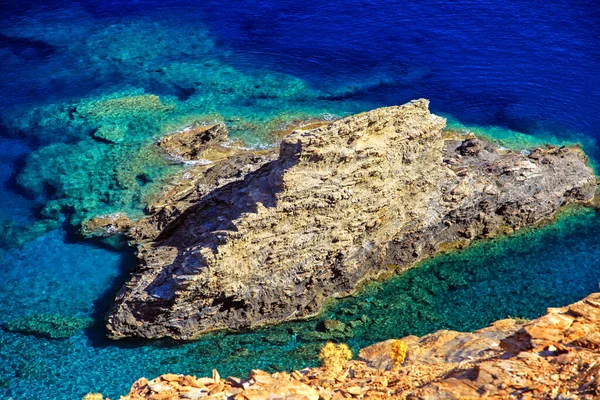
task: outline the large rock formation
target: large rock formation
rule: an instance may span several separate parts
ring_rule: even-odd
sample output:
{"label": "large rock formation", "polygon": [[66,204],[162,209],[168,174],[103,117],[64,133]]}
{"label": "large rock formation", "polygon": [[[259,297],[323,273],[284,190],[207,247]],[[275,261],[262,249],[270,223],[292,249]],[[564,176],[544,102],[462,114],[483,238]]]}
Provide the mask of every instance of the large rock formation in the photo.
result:
{"label": "large rock formation", "polygon": [[510,231],[545,219],[566,203],[591,201],[597,182],[580,147],[538,149],[528,154],[502,150],[481,139],[444,133],[445,119],[429,113],[427,100],[417,100],[401,106],[378,109],[350,117],[307,131],[297,130],[282,140],[278,159],[253,164],[251,170],[206,192],[202,187],[178,204],[170,202],[139,224],[146,235],[134,226],[132,231],[138,242],[139,266],[118,295],[107,324],[113,337],[138,336],[149,338],[168,337],[191,340],[203,332],[225,328],[236,329],[308,316],[319,312],[325,298],[350,294],[365,280],[385,277],[439,251],[475,238]]}
{"label": "large rock formation", "polygon": [[393,339],[364,348],[359,353],[358,360],[349,362],[342,374],[333,377],[321,367],[271,375],[261,371],[252,371],[247,379],[230,378],[222,381],[216,372],[211,379],[179,375],[164,375],[150,381],[144,378],[137,381],[123,400],[138,400],[162,398],[198,398],[209,395],[216,399],[318,399],[331,400],[348,398],[363,399],[412,399],[445,400],[486,399],[600,399],[600,293],[595,293],[583,300],[566,307],[549,309],[547,315],[531,321],[502,320],[475,332],[440,331],[420,338],[414,336],[401,339],[408,347],[407,359],[400,365],[393,367]]}

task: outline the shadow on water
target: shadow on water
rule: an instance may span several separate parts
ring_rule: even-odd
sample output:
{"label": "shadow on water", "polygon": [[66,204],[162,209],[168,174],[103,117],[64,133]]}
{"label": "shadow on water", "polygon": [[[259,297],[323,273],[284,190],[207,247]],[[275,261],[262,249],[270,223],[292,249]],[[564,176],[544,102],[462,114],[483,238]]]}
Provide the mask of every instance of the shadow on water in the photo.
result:
{"label": "shadow on water", "polygon": [[8,49],[13,54],[28,61],[40,61],[51,55],[56,51],[56,47],[43,41],[25,38],[8,36],[0,33],[0,49]]}
{"label": "shadow on water", "polygon": [[85,329],[84,333],[88,339],[91,346],[97,348],[113,347],[127,349],[132,349],[150,346],[158,348],[176,348],[182,344],[177,341],[168,339],[150,340],[139,338],[127,338],[116,340],[108,338],[108,331],[105,324],[107,315],[113,304],[117,293],[129,279],[131,274],[138,262],[135,252],[135,248],[128,245],[126,238],[120,235],[116,235],[108,238],[102,238],[84,239],[76,228],[66,222],[62,226],[65,232],[65,242],[74,244],[83,242],[88,245],[121,254],[120,261],[117,267],[118,273],[111,283],[98,297],[93,304],[93,310],[90,315],[93,320],[92,325]]}
{"label": "shadow on water", "polygon": [[69,218],[68,215],[63,223],[62,228],[64,235],[63,241],[68,244],[73,244],[84,243],[89,246],[98,248],[119,254],[120,258],[117,268],[117,275],[97,298],[93,303],[93,309],[89,316],[93,319],[92,325],[84,330],[84,334],[88,337],[90,344],[94,347],[102,348],[110,346],[114,346],[126,348],[143,346],[145,344],[137,339],[135,343],[127,341],[115,341],[108,338],[108,332],[105,325],[105,321],[107,313],[112,305],[116,294],[129,278],[131,272],[137,264],[137,259],[134,248],[128,245],[126,238],[121,235],[117,235],[107,238],[83,238],[78,228],[68,222]]}
{"label": "shadow on water", "polygon": [[[33,191],[28,189],[22,185],[18,182],[18,178],[27,166],[27,162],[28,154],[24,154],[14,159],[12,165],[12,169],[11,174],[4,184],[4,187],[8,190],[26,199],[31,201],[35,201],[39,200],[36,195]],[[52,196],[53,192],[53,188],[48,184],[44,189],[44,194]]]}
{"label": "shadow on water", "polygon": [[[94,321],[92,325],[84,331],[90,342],[93,347],[106,347],[110,346],[127,347],[136,347],[144,344],[138,341],[136,344],[123,341],[115,341],[108,338],[108,332],[105,325],[106,316],[112,305],[115,297],[117,293],[129,278],[130,273],[137,263],[134,248],[128,246],[123,237],[118,237],[116,243],[108,243],[104,240],[100,239],[93,239],[85,240],[88,244],[112,251],[118,251],[121,256],[118,266],[118,273],[116,278],[112,280],[111,284],[105,289],[93,303],[93,310],[90,316]],[[67,233],[67,240],[74,242],[81,242],[81,236],[76,229],[65,223],[65,229]]]}

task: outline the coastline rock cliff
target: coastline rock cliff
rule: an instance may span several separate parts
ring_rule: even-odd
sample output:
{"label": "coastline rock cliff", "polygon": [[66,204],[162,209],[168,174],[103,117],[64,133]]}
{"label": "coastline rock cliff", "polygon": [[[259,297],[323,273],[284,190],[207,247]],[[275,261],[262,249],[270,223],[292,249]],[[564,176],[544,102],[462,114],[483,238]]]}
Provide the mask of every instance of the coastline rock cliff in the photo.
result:
{"label": "coastline rock cliff", "polygon": [[[224,161],[203,167],[203,177],[215,174],[212,185],[205,185],[203,178],[196,185],[153,209],[154,214],[128,228],[138,247],[139,265],[117,296],[106,324],[113,338],[126,337],[193,339],[201,333],[217,329],[239,329],[317,314],[328,297],[349,295],[366,280],[382,278],[411,267],[415,262],[449,248],[463,245],[475,238],[509,232],[547,218],[568,202],[590,202],[596,190],[596,179],[580,147],[538,148],[529,154],[503,150],[480,138],[444,133],[445,120],[428,112],[428,101],[420,99],[398,107],[383,108],[349,117],[309,130],[297,130],[282,140],[278,157],[241,155],[254,161],[248,169],[222,168]],[[224,170],[228,179],[219,179],[219,168]]]}
{"label": "coastline rock cliff", "polygon": [[[483,329],[470,333],[451,331],[440,331],[421,337],[412,336],[397,340],[393,339],[364,348],[359,352],[357,360],[348,362],[340,374],[332,377],[325,368],[308,368],[290,373],[279,372],[272,375],[258,370],[252,371],[246,379],[233,378],[221,379],[216,371],[208,378],[168,374],[149,381],[144,377],[134,383],[129,394],[120,399],[125,400],[193,398],[223,399],[325,399],[426,399],[430,400],[467,399],[597,399],[600,395],[600,293],[594,293],[583,300],[562,308],[550,308],[547,315],[531,321],[501,320]],[[406,357],[403,363],[394,365],[394,343],[403,342],[407,349]]]}

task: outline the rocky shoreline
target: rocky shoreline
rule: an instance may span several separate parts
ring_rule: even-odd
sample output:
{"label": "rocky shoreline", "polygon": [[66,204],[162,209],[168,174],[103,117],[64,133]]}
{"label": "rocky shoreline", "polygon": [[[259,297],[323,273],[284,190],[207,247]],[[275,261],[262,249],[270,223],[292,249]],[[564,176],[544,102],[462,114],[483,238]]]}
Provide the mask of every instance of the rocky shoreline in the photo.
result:
{"label": "rocky shoreline", "polygon": [[[175,143],[178,155],[211,161],[199,164],[150,210],[151,215],[139,221],[96,219],[83,225],[89,235],[126,231],[138,248],[139,266],[117,296],[107,324],[113,338],[127,337],[191,339],[214,329],[241,329],[316,315],[327,298],[351,294],[362,282],[386,277],[411,267],[418,261],[450,248],[464,246],[473,239],[507,233],[550,217],[564,204],[591,202],[596,189],[596,179],[580,147],[548,147],[520,153],[505,150],[472,135],[460,136],[444,131],[445,120],[430,113],[427,100],[417,100],[398,107],[383,108],[306,129],[298,129],[283,139],[278,152],[234,149],[226,144],[222,128],[202,128],[196,136],[187,131],[161,144]],[[181,149],[191,142],[196,149]]]}
{"label": "rocky shoreline", "polygon": [[143,378],[134,383],[129,394],[120,400],[165,399],[241,399],[245,400],[266,399],[323,400],[352,398],[357,399],[427,399],[431,400],[488,398],[493,399],[594,399],[600,397],[600,293],[595,293],[580,301],[562,308],[549,308],[545,316],[529,321],[509,319],[498,321],[486,328],[470,333],[451,331],[441,331],[421,337],[410,336],[401,339],[408,349],[404,363],[394,366],[393,345],[400,340],[392,339],[362,349],[355,360],[346,363],[341,373],[332,375],[323,367],[271,374],[255,369],[244,379],[233,377],[221,378],[216,370],[207,378],[169,374],[150,380]]}

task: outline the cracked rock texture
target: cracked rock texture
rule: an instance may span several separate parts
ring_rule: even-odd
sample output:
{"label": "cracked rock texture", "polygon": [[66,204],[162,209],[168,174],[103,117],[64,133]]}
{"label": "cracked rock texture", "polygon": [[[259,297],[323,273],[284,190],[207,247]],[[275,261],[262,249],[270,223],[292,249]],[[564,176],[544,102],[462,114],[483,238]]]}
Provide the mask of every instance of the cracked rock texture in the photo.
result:
{"label": "cracked rock texture", "polygon": [[[220,162],[203,170],[201,179],[192,180],[196,186],[154,208],[151,216],[133,225],[130,230],[138,245],[139,265],[118,295],[107,322],[112,337],[138,336],[148,338],[170,337],[178,339],[192,339],[204,332],[222,328],[239,329],[318,314],[326,298],[351,294],[364,281],[384,278],[444,249],[464,244],[475,238],[510,232],[548,217],[569,202],[591,202],[596,188],[596,179],[580,147],[540,148],[526,154],[500,150],[490,143],[472,136],[459,136],[443,131],[445,120],[428,112],[428,101],[420,99],[397,107],[383,108],[348,117],[311,130],[297,130],[282,140],[277,159],[265,155],[246,168],[246,161],[228,161],[243,174],[224,168],[229,178],[219,181]],[[216,184],[205,186],[203,177],[212,174]]]}
{"label": "cracked rock texture", "polygon": [[213,126],[192,125],[191,127],[167,136],[159,141],[157,145],[174,157],[178,157],[184,160],[193,160],[198,158],[208,148],[226,140],[228,136],[227,128],[222,124],[211,125]]}

